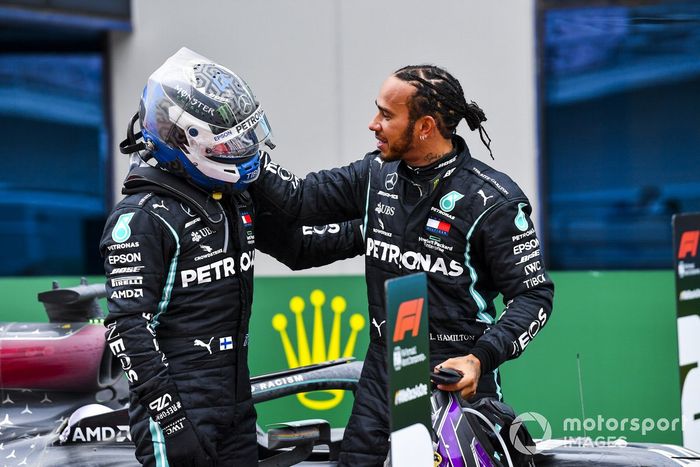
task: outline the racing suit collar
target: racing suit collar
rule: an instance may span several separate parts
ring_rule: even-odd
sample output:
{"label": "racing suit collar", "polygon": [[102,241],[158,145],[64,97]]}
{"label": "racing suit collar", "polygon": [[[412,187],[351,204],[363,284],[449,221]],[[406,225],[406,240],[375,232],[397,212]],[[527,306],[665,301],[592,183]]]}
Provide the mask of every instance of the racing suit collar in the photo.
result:
{"label": "racing suit collar", "polygon": [[414,168],[407,165],[404,161],[400,161],[397,171],[399,175],[420,188],[420,193],[430,192],[435,188],[443,177],[452,173],[457,167],[461,166],[467,161],[472,159],[465,141],[459,135],[453,135],[453,151],[439,160],[427,166]]}
{"label": "racing suit collar", "polygon": [[224,220],[223,209],[220,203],[211,198],[208,194],[180,178],[164,171],[150,166],[140,166],[131,170],[125,180],[122,190],[123,194],[132,194],[146,191],[173,196],[180,200],[195,210],[200,217],[212,228]]}

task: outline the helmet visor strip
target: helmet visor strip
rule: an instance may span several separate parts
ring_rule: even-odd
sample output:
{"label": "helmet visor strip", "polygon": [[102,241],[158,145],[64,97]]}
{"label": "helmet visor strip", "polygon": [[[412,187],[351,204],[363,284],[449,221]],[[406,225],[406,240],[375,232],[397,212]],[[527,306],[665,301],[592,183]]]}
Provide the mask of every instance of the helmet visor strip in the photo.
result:
{"label": "helmet visor strip", "polygon": [[181,107],[174,105],[168,109],[168,115],[171,122],[184,130],[188,143],[188,152],[193,156],[199,156],[222,162],[235,161],[255,155],[260,145],[270,138],[271,134],[270,125],[261,106],[244,120],[230,128],[221,128],[206,122],[185,111]]}

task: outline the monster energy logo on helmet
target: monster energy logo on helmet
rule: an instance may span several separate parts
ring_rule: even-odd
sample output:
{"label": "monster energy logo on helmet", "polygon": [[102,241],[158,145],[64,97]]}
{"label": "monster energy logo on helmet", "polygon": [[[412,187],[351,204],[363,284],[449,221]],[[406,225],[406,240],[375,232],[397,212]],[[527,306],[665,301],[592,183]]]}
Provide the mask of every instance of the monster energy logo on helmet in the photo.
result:
{"label": "monster energy logo on helmet", "polygon": [[212,130],[216,133],[216,128],[223,129],[228,129],[248,118],[259,106],[252,93],[245,83],[226,69],[214,64],[204,64],[198,63],[193,66],[189,81],[177,81],[163,87],[165,94],[180,107],[190,114],[212,126]]}

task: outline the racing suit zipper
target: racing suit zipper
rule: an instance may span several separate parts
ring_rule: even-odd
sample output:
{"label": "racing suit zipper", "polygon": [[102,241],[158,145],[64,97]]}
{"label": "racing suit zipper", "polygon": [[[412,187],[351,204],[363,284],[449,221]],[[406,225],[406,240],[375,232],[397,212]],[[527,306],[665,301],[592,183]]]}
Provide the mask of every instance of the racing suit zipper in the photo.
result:
{"label": "racing suit zipper", "polygon": [[226,223],[231,232],[229,236],[234,243],[233,247],[236,258],[235,263],[235,267],[240,293],[240,306],[241,314],[239,318],[238,328],[236,332],[235,347],[235,355],[236,375],[235,379],[236,395],[236,401],[242,401],[249,397],[250,389],[247,368],[247,358],[246,337],[251,306],[250,299],[248,296],[248,289],[241,265],[241,261],[243,252],[243,243],[241,238],[242,232],[240,207],[237,199],[232,197],[228,200],[231,213],[235,215],[235,220],[227,218]]}

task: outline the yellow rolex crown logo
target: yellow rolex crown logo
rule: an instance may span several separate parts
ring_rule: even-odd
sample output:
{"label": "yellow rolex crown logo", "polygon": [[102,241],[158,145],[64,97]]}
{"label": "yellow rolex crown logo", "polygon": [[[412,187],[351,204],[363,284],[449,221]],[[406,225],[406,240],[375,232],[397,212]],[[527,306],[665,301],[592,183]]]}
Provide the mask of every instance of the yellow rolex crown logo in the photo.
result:
{"label": "yellow rolex crown logo", "polygon": [[[341,315],[347,310],[347,301],[341,296],[337,296],[332,299],[330,305],[334,314],[332,324],[330,338],[326,346],[325,332],[323,320],[323,306],[326,301],[326,296],[323,291],[316,289],[310,293],[309,300],[314,309],[312,343],[310,347],[303,316],[306,305],[302,297],[295,296],[290,299],[289,308],[295,318],[297,341],[297,351],[293,347],[287,331],[288,319],[283,313],[277,313],[272,320],[272,326],[280,335],[282,344],[289,368],[294,368],[341,358],[353,356],[358,334],[365,326],[365,318],[359,313],[353,314],[349,319],[350,332],[341,355]],[[329,395],[330,399],[319,400],[310,398],[308,393],[300,393],[296,396],[304,406],[314,410],[328,410],[335,407],[343,400],[344,390],[324,390],[314,392]]]}

